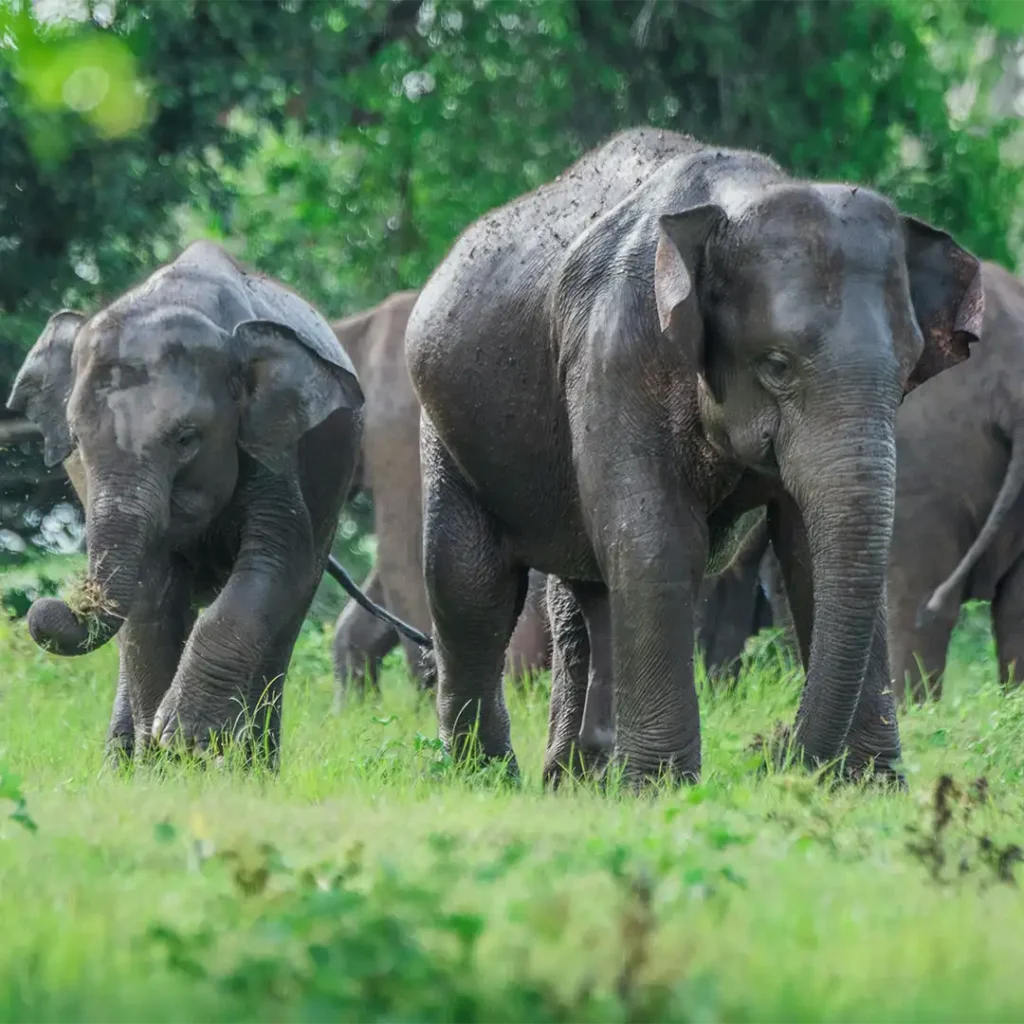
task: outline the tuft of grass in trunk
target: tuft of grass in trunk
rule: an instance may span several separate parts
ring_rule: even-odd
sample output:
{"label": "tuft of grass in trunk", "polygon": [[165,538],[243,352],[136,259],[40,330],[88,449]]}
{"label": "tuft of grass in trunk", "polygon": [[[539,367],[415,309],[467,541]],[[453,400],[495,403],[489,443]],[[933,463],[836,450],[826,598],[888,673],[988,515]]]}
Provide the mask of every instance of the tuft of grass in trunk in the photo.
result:
{"label": "tuft of grass in trunk", "polygon": [[86,625],[90,642],[96,639],[103,628],[103,619],[117,614],[116,605],[106,596],[103,586],[94,578],[83,572],[69,578],[60,597],[78,620]]}

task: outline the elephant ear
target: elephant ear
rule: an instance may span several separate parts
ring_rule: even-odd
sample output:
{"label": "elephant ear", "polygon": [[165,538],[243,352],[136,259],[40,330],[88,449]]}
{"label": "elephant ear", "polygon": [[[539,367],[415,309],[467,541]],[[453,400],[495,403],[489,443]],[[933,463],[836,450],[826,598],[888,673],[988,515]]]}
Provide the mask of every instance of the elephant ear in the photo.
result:
{"label": "elephant ear", "polygon": [[40,336],[28,354],[20,369],[7,402],[8,410],[23,415],[41,431],[44,441],[44,461],[49,468],[65,460],[72,452],[74,445],[67,419],[67,402],[73,384],[72,355],[74,341],[86,317],[78,312],[62,310],[50,317]]}
{"label": "elephant ear", "polygon": [[245,373],[246,394],[239,431],[239,444],[242,449],[274,472],[282,472],[289,465],[291,448],[308,431],[340,408],[362,408],[364,396],[350,361],[331,334],[337,353],[325,352],[301,330],[272,320],[254,319],[238,323],[233,336],[240,346]]}
{"label": "elephant ear", "polygon": [[661,332],[690,347],[697,371],[703,372],[705,362],[703,321],[696,294],[696,276],[699,272],[705,243],[716,226],[725,221],[726,215],[721,206],[705,204],[659,218],[659,238],[655,255],[654,284],[659,323]]}
{"label": "elephant ear", "polygon": [[926,380],[969,358],[969,346],[981,338],[984,307],[981,267],[978,259],[957,244],[948,234],[912,217],[906,216],[903,220],[906,259],[911,300],[924,340],[924,348],[918,361],[911,371],[904,390],[908,392]]}

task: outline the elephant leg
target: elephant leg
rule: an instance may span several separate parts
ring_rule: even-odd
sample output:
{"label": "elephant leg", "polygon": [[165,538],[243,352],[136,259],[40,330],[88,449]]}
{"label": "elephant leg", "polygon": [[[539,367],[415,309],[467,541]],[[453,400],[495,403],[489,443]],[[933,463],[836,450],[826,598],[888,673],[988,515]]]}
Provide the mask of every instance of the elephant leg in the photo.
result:
{"label": "elephant leg", "polygon": [[[280,763],[280,740],[284,686],[294,647],[301,630],[304,614],[294,618],[280,633],[253,677],[247,702],[246,720],[235,737],[244,741],[243,753],[247,764],[262,763],[271,771],[277,771]],[[310,591],[309,602],[314,597]]]}
{"label": "elephant leg", "polygon": [[424,415],[421,423],[424,506],[424,574],[434,633],[437,679],[436,702],[440,736],[451,755],[460,761],[472,752],[471,740],[475,737],[478,753],[486,759],[508,757],[510,773],[518,773],[510,736],[510,724],[502,686],[505,651],[526,597],[528,574],[524,567],[512,567],[502,553],[497,525],[477,501]]}
{"label": "elephant leg", "polygon": [[991,615],[999,665],[1001,684],[1006,688],[1019,686],[1024,679],[1024,556],[1016,561],[998,585],[991,607]]}
{"label": "elephant leg", "polygon": [[[382,660],[398,643],[398,635],[394,628],[377,618],[353,601],[349,601],[337,619],[333,643],[333,660],[336,685],[334,707],[336,711],[342,707],[348,686],[364,692],[368,685],[376,690]],[[384,591],[378,572],[374,569],[362,588],[368,597],[377,604],[386,605]]]}
{"label": "elephant leg", "polygon": [[129,724],[132,732],[131,752],[140,752],[147,750],[153,718],[176,673],[186,639],[194,621],[192,602],[193,579],[189,570],[175,560],[161,560],[148,566],[140,575],[138,591],[131,613],[118,633],[119,659],[119,683],[111,729],[117,719],[119,734]]}
{"label": "elephant leg", "polygon": [[892,687],[897,706],[903,706],[907,701],[920,705],[930,696],[939,699],[942,693],[942,677],[945,670],[949,643],[956,620],[945,615],[937,616],[919,627],[917,623],[919,608],[932,589],[926,579],[924,587],[916,583],[912,587],[900,574],[889,572],[894,584],[889,595],[888,644],[892,675]]}
{"label": "elephant leg", "polygon": [[613,682],[611,663],[609,607],[606,590],[594,585],[568,584],[549,576],[547,599],[552,645],[552,681],[548,739],[544,762],[543,779],[556,787],[566,773],[580,778],[598,769],[611,754],[614,746]]}
{"label": "elephant leg", "polygon": [[285,472],[271,477],[257,473],[238,496],[239,508],[244,511],[238,555],[226,584],[198,620],[186,644],[175,677],[153,717],[152,736],[163,747],[183,746],[187,750],[201,750],[236,733],[253,711],[250,704],[255,679],[265,664],[274,659],[308,606],[322,573],[326,552],[315,551],[312,526],[297,478]]}
{"label": "elephant leg", "polygon": [[120,767],[132,760],[135,746],[135,730],[127,679],[122,671],[119,676],[106,742],[106,752],[108,760],[116,767]]}

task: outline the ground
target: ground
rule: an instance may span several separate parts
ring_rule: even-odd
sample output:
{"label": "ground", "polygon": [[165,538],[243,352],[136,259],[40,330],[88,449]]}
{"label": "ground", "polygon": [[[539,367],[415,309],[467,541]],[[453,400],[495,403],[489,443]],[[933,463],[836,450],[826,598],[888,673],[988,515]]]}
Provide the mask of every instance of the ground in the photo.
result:
{"label": "ground", "polygon": [[283,768],[279,778],[171,766],[119,778],[102,767],[102,742],[114,689],[116,646],[79,659],[50,658],[30,643],[22,621],[0,623],[0,813],[0,1020],[153,1021],[563,1021],[1010,1021],[1024,1018],[1022,898],[1014,882],[1017,841],[1024,842],[1024,695],[999,692],[984,618],[975,613],[959,631],[945,699],[902,716],[908,795],[848,789],[830,793],[798,771],[759,775],[750,739],[793,714],[798,683],[771,651],[756,659],[732,697],[702,692],[705,779],[694,788],[642,798],[584,788],[545,796],[539,778],[546,719],[546,684],[510,696],[515,744],[525,773],[517,790],[488,773],[460,778],[437,747],[431,704],[415,696],[397,659],[385,674],[383,696],[331,715],[330,633],[311,623],[302,637],[287,690]]}

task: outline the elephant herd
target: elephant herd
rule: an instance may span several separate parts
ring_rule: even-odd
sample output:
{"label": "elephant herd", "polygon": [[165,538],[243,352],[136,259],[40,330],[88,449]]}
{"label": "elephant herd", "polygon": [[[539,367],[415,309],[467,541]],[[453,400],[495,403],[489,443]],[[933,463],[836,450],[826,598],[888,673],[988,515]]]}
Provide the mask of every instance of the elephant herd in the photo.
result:
{"label": "elephant herd", "polygon": [[[950,633],[962,600],[989,599],[1004,683],[1024,656],[1024,532],[1018,529],[1024,480],[1024,288],[1000,267],[980,263],[945,233],[905,214],[868,187],[797,180],[764,154],[713,147],[671,132],[642,127],[613,136],[549,183],[470,224],[423,287],[332,325],[296,294],[202,241],[92,317],[62,310],[52,317],[22,366],[8,403],[43,431],[47,464],[63,463],[86,509],[88,574],[62,598],[37,600],[27,618],[32,638],[55,655],[81,655],[117,636],[121,661],[107,747],[119,759],[163,748],[216,749],[228,736],[278,763],[284,679],[300,626],[325,568],[355,594],[336,624],[334,654],[339,705],[349,685],[374,684],[383,657],[402,641],[413,673],[435,691],[439,734],[454,758],[500,759],[516,773],[502,678],[550,666],[551,694],[545,780],[619,766],[628,782],[697,779],[701,766],[700,717],[693,675],[695,636],[713,674],[730,673],[749,634],[784,619],[807,674],[791,738],[805,764],[900,782],[897,702],[938,686]],[[328,554],[343,501],[361,487],[374,495],[377,561],[361,595]]]}

